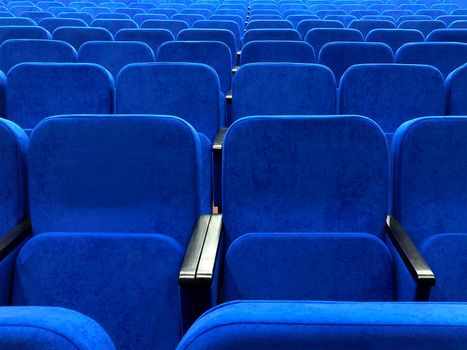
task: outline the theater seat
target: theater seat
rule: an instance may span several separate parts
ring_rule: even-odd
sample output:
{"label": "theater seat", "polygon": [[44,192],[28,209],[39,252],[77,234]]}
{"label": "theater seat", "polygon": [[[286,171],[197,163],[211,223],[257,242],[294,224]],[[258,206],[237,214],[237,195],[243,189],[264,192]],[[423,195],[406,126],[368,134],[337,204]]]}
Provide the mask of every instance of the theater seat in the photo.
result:
{"label": "theater seat", "polygon": [[301,40],[299,33],[293,29],[252,29],[247,31],[243,37],[243,45],[244,45],[251,41],[260,40],[297,40],[297,41]]}
{"label": "theater seat", "polygon": [[433,31],[427,36],[426,41],[437,42],[456,42],[467,43],[467,29],[438,29]]}
{"label": "theater seat", "polygon": [[129,19],[96,19],[89,25],[92,27],[99,27],[107,29],[114,37],[119,30],[123,29],[132,28],[138,28],[138,25],[133,20]]}
{"label": "theater seat", "polygon": [[7,40],[12,39],[51,39],[50,33],[43,28],[39,27],[29,26],[4,26],[0,28],[0,44]]}
{"label": "theater seat", "polygon": [[437,20],[406,20],[408,21],[404,21],[399,24],[398,28],[403,29],[413,29],[418,30],[423,33],[424,36],[426,37],[433,31],[437,29],[441,29],[446,28],[446,24],[444,22]]}
{"label": "theater seat", "polygon": [[176,40],[172,33],[168,30],[164,29],[158,29],[142,28],[140,29],[123,29],[117,32],[115,36],[115,41],[140,41],[145,43],[156,53],[161,44],[165,42]]}
{"label": "theater seat", "polygon": [[173,35],[176,38],[179,32],[183,30],[184,29],[188,29],[189,27],[187,23],[183,21],[169,20],[154,20],[150,19],[152,20],[146,20],[141,26],[141,28],[165,29],[169,30]]}
{"label": "theater seat", "polygon": [[317,28],[344,28],[344,26],[342,22],[334,20],[326,20],[313,19],[309,20],[304,20],[298,23],[297,30],[299,33],[302,39],[304,39],[309,30]]}
{"label": "theater seat", "polygon": [[65,26],[68,27],[87,27],[87,23],[82,20],[77,18],[47,18],[40,21],[39,25],[49,31],[49,33],[53,33],[56,28]]}
{"label": "theater seat", "polygon": [[394,23],[391,21],[380,19],[360,19],[352,21],[349,25],[348,28],[356,29],[360,31],[365,38],[369,32],[374,29],[381,29],[385,28],[390,29],[394,29],[395,27]]}
{"label": "theater seat", "polygon": [[448,100],[448,114],[453,115],[467,115],[467,107],[465,103],[467,96],[467,63],[455,70],[448,76],[446,80],[446,84]]}
{"label": "theater seat", "polygon": [[265,62],[280,62],[303,63],[316,63],[315,52],[312,46],[305,42],[297,41],[253,41],[246,44],[242,49],[240,60],[240,64],[242,65],[250,63]]}
{"label": "theater seat", "polygon": [[386,44],[391,47],[394,53],[403,45],[407,43],[420,42],[424,42],[424,36],[421,32],[417,30],[405,29],[374,29],[368,33],[365,40],[368,42],[381,42]]}
{"label": "theater seat", "polygon": [[103,28],[74,27],[58,27],[53,33],[53,39],[67,42],[71,45],[78,51],[82,44],[91,41],[112,41],[113,39],[112,34],[107,30]]}
{"label": "theater seat", "polygon": [[316,53],[319,53],[321,49],[326,43],[331,42],[355,42],[364,41],[362,34],[358,30],[346,28],[316,28],[308,31],[304,39],[304,41],[310,44],[314,49]]}
{"label": "theater seat", "polygon": [[204,20],[198,21],[193,24],[193,28],[216,29],[225,29],[230,31],[234,34],[236,43],[236,50],[240,50],[241,46],[241,38],[243,34],[240,30],[240,28],[237,23],[231,20],[214,20],[210,19],[208,20]]}
{"label": "theater seat", "polygon": [[275,302],[271,301],[255,302],[246,301],[227,303],[209,311],[196,322],[180,343],[176,350],[204,350],[227,349],[231,350],[254,349],[258,350],[281,349],[295,350],[312,349],[338,349],[342,350],[363,349],[391,350],[402,346],[407,350],[416,350],[437,349],[454,350],[462,348],[466,341],[466,306],[461,304],[385,303],[335,303],[313,302]]}

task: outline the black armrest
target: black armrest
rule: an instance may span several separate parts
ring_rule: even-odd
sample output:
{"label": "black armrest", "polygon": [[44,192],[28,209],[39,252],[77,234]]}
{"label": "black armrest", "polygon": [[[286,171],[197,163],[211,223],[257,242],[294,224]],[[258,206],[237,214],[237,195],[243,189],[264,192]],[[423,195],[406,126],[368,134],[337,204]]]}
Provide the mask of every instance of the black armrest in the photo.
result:
{"label": "black armrest", "polygon": [[211,283],[215,265],[215,260],[219,243],[221,227],[222,227],[222,215],[217,214],[211,215],[202,215],[197,222],[185,254],[179,276],[179,284],[182,286],[192,286],[202,284]]}
{"label": "black armrest", "polygon": [[231,104],[232,102],[233,95],[232,94],[232,90],[229,90],[225,96],[225,99],[227,104]]}
{"label": "black armrest", "polygon": [[[241,54],[241,51],[237,51],[237,58],[240,58]],[[246,33],[246,28],[245,31]]]}
{"label": "black armrest", "polygon": [[31,223],[29,217],[18,224],[11,230],[5,234],[0,238],[0,259],[4,258],[20,244],[26,237],[32,233]]}
{"label": "black armrest", "polygon": [[238,66],[234,66],[232,69],[232,74],[235,74],[238,70],[240,67]]}
{"label": "black armrest", "polygon": [[227,128],[220,128],[217,134],[216,135],[213,145],[213,152],[217,153],[221,153]]}
{"label": "black armrest", "polygon": [[418,301],[428,301],[431,289],[435,284],[435,277],[433,272],[425,260],[400,223],[393,216],[389,215],[387,218],[386,225],[387,231],[394,245],[401,257],[404,263],[417,285],[417,295],[416,297]]}

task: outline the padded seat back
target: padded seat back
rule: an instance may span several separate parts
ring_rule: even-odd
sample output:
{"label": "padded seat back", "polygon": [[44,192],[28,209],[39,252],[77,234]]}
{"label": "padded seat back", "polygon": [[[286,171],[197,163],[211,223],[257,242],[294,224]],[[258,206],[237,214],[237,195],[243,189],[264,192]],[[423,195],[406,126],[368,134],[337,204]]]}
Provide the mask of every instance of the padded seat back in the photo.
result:
{"label": "padded seat back", "polygon": [[423,33],[424,36],[426,37],[433,31],[437,29],[441,29],[446,28],[446,24],[444,22],[436,20],[406,20],[408,21],[404,21],[399,24],[398,28],[403,29],[413,29],[418,30]]}
{"label": "padded seat back", "polygon": [[176,38],[179,32],[185,29],[188,29],[189,27],[187,23],[183,21],[171,20],[147,20],[142,24],[141,28],[142,28],[165,29],[170,31],[173,35]]}
{"label": "padded seat back", "polygon": [[433,31],[427,36],[426,41],[452,42],[456,42],[467,43],[467,29],[460,28],[462,29],[438,29]]}
{"label": "padded seat back", "polygon": [[297,41],[301,40],[299,33],[293,29],[252,29],[247,31],[243,37],[243,43],[244,45],[251,41],[260,40],[297,40]]}
{"label": "padded seat back", "polygon": [[166,42],[175,40],[175,38],[170,31],[165,29],[160,29],[143,28],[139,29],[123,29],[117,32],[115,36],[115,41],[140,41],[145,43],[156,53],[158,49],[162,44]]}
{"label": "padded seat back", "polygon": [[114,37],[119,30],[127,28],[138,28],[138,25],[133,20],[127,19],[96,19],[91,23],[90,27],[99,27],[107,29]]}
{"label": "padded seat back", "polygon": [[0,29],[0,44],[7,40],[14,39],[51,39],[51,36],[49,32],[43,28],[39,27],[27,26],[2,26]]}
{"label": "padded seat back", "polygon": [[386,44],[391,47],[394,53],[403,45],[407,43],[418,42],[424,42],[424,36],[421,32],[417,30],[401,29],[375,29],[370,31],[366,37],[366,41],[371,42],[381,42]]}
{"label": "padded seat back", "polygon": [[74,27],[58,27],[53,33],[53,40],[60,40],[68,42],[71,45],[78,51],[82,44],[91,41],[112,41],[113,39],[112,34],[107,30],[103,28]]}
{"label": "padded seat back", "polygon": [[77,18],[47,18],[40,21],[39,25],[47,30],[51,33],[53,33],[56,28],[65,26],[68,27],[87,27],[87,23],[82,20]]}
{"label": "padded seat back", "polygon": [[243,47],[240,59],[240,63],[241,65],[258,62],[283,62],[306,63],[316,63],[315,53],[312,46],[305,42],[295,41],[254,41],[248,43]]}
{"label": "padded seat back", "polygon": [[302,38],[303,39],[304,39],[309,30],[317,28],[344,28],[344,26],[342,22],[336,20],[332,21],[333,20],[327,20],[312,19],[308,20],[304,20],[298,23],[297,30]]}
{"label": "padded seat back", "polygon": [[356,29],[360,31],[365,38],[369,32],[374,29],[380,29],[385,28],[392,29],[396,28],[393,22],[387,20],[369,19],[358,19],[360,20],[355,20],[350,23],[348,27],[354,29]]}
{"label": "padded seat back", "polygon": [[319,53],[321,49],[326,43],[331,42],[355,42],[364,41],[362,34],[358,30],[345,28],[334,28],[330,29],[326,28],[316,28],[309,31],[308,32],[303,40],[308,43],[314,48],[315,52]]}
{"label": "padded seat back", "polygon": [[465,103],[467,96],[467,63],[455,70],[448,76],[446,80],[446,84],[448,99],[448,114],[453,115],[467,115],[467,107]]}

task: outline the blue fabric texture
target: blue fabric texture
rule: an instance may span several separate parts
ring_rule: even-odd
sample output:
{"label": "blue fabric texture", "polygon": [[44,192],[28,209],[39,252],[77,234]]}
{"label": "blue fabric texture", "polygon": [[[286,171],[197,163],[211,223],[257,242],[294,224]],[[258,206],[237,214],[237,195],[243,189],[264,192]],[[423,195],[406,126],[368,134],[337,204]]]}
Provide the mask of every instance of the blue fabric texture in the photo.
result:
{"label": "blue fabric texture", "polygon": [[156,53],[161,44],[165,42],[175,40],[174,36],[170,31],[165,29],[160,29],[142,28],[140,29],[123,29],[117,32],[115,36],[115,41],[140,41],[145,43]]}
{"label": "blue fabric texture", "polygon": [[51,39],[50,33],[43,28],[39,27],[27,26],[17,26],[14,25],[10,26],[0,26],[0,44],[7,40],[12,39]]}
{"label": "blue fabric texture", "polygon": [[356,16],[348,15],[326,15],[328,16],[324,17],[324,20],[335,20],[339,21],[344,24],[345,27],[347,27],[350,22],[358,18]]}
{"label": "blue fabric texture", "polygon": [[356,64],[375,63],[394,63],[394,58],[393,53],[390,47],[382,43],[356,42],[332,42],[324,45],[319,54],[318,63],[326,66],[332,70],[338,83],[340,82],[342,76],[347,69]]}
{"label": "blue fabric texture", "polygon": [[55,16],[50,12],[46,11],[26,11],[28,12],[24,12],[20,15],[31,19],[35,22],[38,23],[39,23],[39,21],[45,18],[50,18]]}
{"label": "blue fabric texture", "polygon": [[77,54],[75,49],[68,43],[60,41],[33,39],[12,39],[4,42],[0,46],[0,69],[5,72],[17,64],[27,62],[75,62],[77,59]]}
{"label": "blue fabric texture", "polygon": [[[323,66],[312,64],[282,63],[252,63],[240,67],[233,79],[232,86],[233,101],[232,106],[232,116],[234,121],[244,117],[258,115],[335,114],[336,98],[335,80],[331,71]],[[309,88],[313,86],[319,86],[319,89]]]}
{"label": "blue fabric texture", "polygon": [[301,40],[300,35],[296,30],[292,29],[251,29],[246,32],[243,37],[243,45],[251,41],[260,40]]}
{"label": "blue fabric texture", "polygon": [[63,12],[57,15],[58,18],[64,18],[79,19],[83,21],[88,25],[92,22],[93,18],[92,16],[87,13],[81,12],[67,12],[63,13]]}
{"label": "blue fabric texture", "polygon": [[103,28],[72,27],[58,27],[53,33],[53,39],[65,41],[72,45],[76,50],[79,50],[80,46],[86,42],[91,41],[112,41],[113,39],[112,34],[107,30]]}
{"label": "blue fabric texture", "polygon": [[184,29],[188,29],[189,27],[187,23],[183,21],[177,20],[148,20],[143,23],[141,27],[145,28],[166,29],[170,31],[173,35],[176,38],[179,32]]}
{"label": "blue fabric texture", "polygon": [[308,31],[304,39],[308,43],[313,46],[314,50],[319,53],[321,49],[326,43],[333,42],[355,42],[364,41],[362,34],[358,30],[345,28],[316,28]]}
{"label": "blue fabric texture", "polygon": [[99,27],[107,29],[114,37],[119,30],[123,29],[132,28],[138,28],[138,27],[137,23],[132,20],[128,19],[96,19],[91,23],[91,27]]}
{"label": "blue fabric texture", "polygon": [[440,70],[444,77],[446,77],[454,70],[467,62],[467,43],[445,42],[425,42],[421,43],[413,43],[407,44],[400,48],[396,55],[396,63],[413,64],[424,64],[433,66]]}
{"label": "blue fabric texture", "polygon": [[348,27],[351,28],[356,29],[360,31],[365,38],[369,32],[374,29],[383,28],[395,29],[395,24],[391,21],[387,20],[369,19],[359,19],[351,22]]}
{"label": "blue fabric texture", "polygon": [[175,14],[177,15],[173,15],[172,18],[174,20],[180,20],[186,22],[190,27],[197,21],[206,19],[205,18],[205,17],[201,15],[195,14]]}
{"label": "blue fabric texture", "polygon": [[424,65],[382,64],[363,64],[353,66],[346,71],[342,77],[340,85],[340,114],[357,114],[366,116],[377,122],[389,137],[405,121],[422,116],[443,115],[445,111],[445,92],[442,74],[434,67]]}
{"label": "blue fabric texture", "polygon": [[446,80],[446,84],[448,103],[448,114],[453,115],[467,115],[467,106],[465,102],[467,99],[467,63],[455,70],[448,76]]}
{"label": "blue fabric texture", "polygon": [[209,311],[200,318],[182,340],[176,350],[211,350],[220,349],[231,350],[254,349],[260,350],[281,349],[295,350],[310,349],[372,349],[389,350],[401,348],[415,350],[458,350],[463,349],[467,340],[467,317],[466,306],[462,304],[388,303],[348,303],[267,301],[257,302],[237,302],[222,305]]}
{"label": "blue fabric texture", "polygon": [[78,61],[82,63],[93,63],[101,65],[110,72],[116,81],[118,74],[122,68],[131,63],[138,63],[155,62],[155,57],[153,51],[148,45],[142,42],[124,42],[95,41],[91,42],[87,42],[81,46],[78,55]]}
{"label": "blue fabric texture", "polygon": [[152,63],[147,64],[133,64],[123,68],[118,77],[116,99],[118,113],[125,114],[131,113],[144,114],[164,114],[177,116],[185,120],[193,126],[195,130],[206,135],[212,142],[219,129],[224,123],[220,105],[220,89],[219,80],[215,71],[207,65],[195,63]]}
{"label": "blue fabric texture", "polygon": [[[234,34],[236,43],[236,48],[238,51],[241,47],[241,38],[243,34],[240,29],[240,28],[236,22],[232,20],[214,20],[210,19],[208,20],[204,20],[198,21],[193,24],[193,28],[216,29],[223,29],[231,31]],[[243,25],[242,28],[243,30]]]}
{"label": "blue fabric texture", "polygon": [[4,350],[19,350],[23,349],[34,350],[92,350],[96,349],[105,350],[115,350],[113,343],[102,327],[91,319],[77,312],[63,308],[45,307],[0,307],[0,347]]}
{"label": "blue fabric texture", "polygon": [[310,19],[312,20],[304,20],[299,22],[297,27],[297,31],[298,31],[302,39],[304,39],[309,30],[317,28],[344,28],[344,26],[341,21],[333,20],[332,20]]}
{"label": "blue fabric texture", "polygon": [[252,20],[254,21],[249,21],[246,27],[247,30],[254,29],[262,29],[275,28],[294,29],[293,25],[290,21],[286,20]]}
{"label": "blue fabric texture", "polygon": [[210,41],[175,41],[162,44],[157,53],[156,61],[161,62],[182,62],[201,63],[211,66],[216,72],[219,79],[221,91],[225,94],[230,90],[233,64],[231,52],[228,46],[222,42]]}
{"label": "blue fabric texture", "polygon": [[312,46],[305,42],[299,41],[280,41],[272,40],[270,41],[253,41],[248,43],[242,48],[242,52],[240,58],[240,64],[243,65],[250,63],[265,62],[280,62],[303,63],[316,63],[315,52]]}
{"label": "blue fabric texture", "polygon": [[[375,29],[370,31],[366,37],[366,42],[381,42],[386,44],[391,47],[394,53],[403,45],[407,43],[420,42],[424,42],[424,37],[423,33],[417,30],[411,29]],[[405,63],[403,62],[397,62],[400,63]]]}
{"label": "blue fabric texture", "polygon": [[64,26],[81,27],[87,27],[87,26],[86,22],[80,19],[76,18],[47,18],[40,21],[39,25],[49,31],[49,33],[53,33],[56,28]]}
{"label": "blue fabric texture", "polygon": [[161,14],[154,14],[145,13],[141,14],[138,14],[133,17],[133,20],[137,23],[140,28],[144,22],[148,20],[168,20],[169,18],[168,16]]}
{"label": "blue fabric texture", "polygon": [[3,26],[34,26],[36,25],[34,21],[28,18],[20,17],[15,17],[13,18],[0,18],[0,25]]}
{"label": "blue fabric texture", "polygon": [[456,42],[467,43],[467,29],[438,29],[433,31],[427,36],[426,41],[443,42]]}
{"label": "blue fabric texture", "polygon": [[99,114],[113,113],[113,106],[114,84],[111,75],[103,68],[97,65],[91,64],[65,63],[22,63],[12,68],[7,75],[8,82],[7,91],[7,110],[8,118],[15,122],[24,129],[33,129],[38,122],[47,117],[59,114],[74,114],[79,113],[90,114],[94,113]]}

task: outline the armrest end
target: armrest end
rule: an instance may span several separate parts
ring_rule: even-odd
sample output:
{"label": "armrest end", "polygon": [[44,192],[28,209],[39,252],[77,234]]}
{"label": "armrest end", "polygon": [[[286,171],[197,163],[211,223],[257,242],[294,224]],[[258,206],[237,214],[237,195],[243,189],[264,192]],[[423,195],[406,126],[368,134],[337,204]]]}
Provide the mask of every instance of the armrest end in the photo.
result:
{"label": "armrest end", "polygon": [[32,229],[30,219],[26,217],[26,219],[19,223],[11,230],[5,234],[0,238],[0,259],[4,258],[20,244],[26,237],[32,233]]}
{"label": "armrest end", "polygon": [[216,258],[218,253],[222,227],[222,214],[212,214],[211,219],[202,252],[199,263],[198,268],[196,275],[196,280],[200,283],[204,285],[211,285],[214,275],[215,266]]}
{"label": "armrest end", "polygon": [[216,152],[222,152],[223,144],[227,128],[220,128],[217,134],[216,135],[213,145],[213,151]]}

